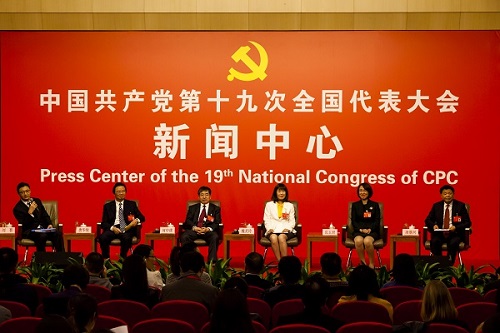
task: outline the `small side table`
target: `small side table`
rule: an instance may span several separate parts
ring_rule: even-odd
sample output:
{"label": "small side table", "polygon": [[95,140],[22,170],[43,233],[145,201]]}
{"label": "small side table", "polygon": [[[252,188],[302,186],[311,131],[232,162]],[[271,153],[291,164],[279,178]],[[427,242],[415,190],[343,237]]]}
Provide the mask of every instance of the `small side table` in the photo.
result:
{"label": "small side table", "polygon": [[251,252],[255,252],[255,235],[253,234],[224,234],[224,259],[225,259],[229,258],[230,252],[230,241],[250,241],[251,245]]}
{"label": "small side table", "polygon": [[309,264],[309,268],[311,267],[312,253],[312,246],[313,242],[333,242],[335,245],[335,252],[338,253],[338,235],[336,236],[331,235],[327,236],[325,236],[320,233],[308,233],[306,243],[307,247],[307,259]]}
{"label": "small side table", "polygon": [[0,240],[10,240],[12,243],[12,248],[15,249],[16,247],[16,237],[15,233],[0,233]]}
{"label": "small side table", "polygon": [[94,233],[63,233],[63,237],[65,248],[67,252],[71,252],[71,241],[74,240],[90,240],[91,242],[91,248],[92,252],[95,252],[95,237],[96,237]]}
{"label": "small side table", "polygon": [[390,243],[391,247],[390,254],[390,269],[394,268],[393,267],[393,261],[396,254],[396,248],[397,242],[413,242],[415,243],[415,247],[416,255],[420,255],[420,235],[411,236],[395,235],[390,235]]}
{"label": "small side table", "polygon": [[176,244],[176,234],[171,234],[149,233],[145,233],[145,243],[149,245],[154,249],[154,241],[171,241],[171,243],[172,249]]}

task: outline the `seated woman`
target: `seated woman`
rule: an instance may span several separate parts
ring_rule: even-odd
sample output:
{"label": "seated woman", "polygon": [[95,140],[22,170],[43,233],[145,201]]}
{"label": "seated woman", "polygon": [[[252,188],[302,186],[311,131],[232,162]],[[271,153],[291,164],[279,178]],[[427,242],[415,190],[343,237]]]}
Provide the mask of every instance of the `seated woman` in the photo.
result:
{"label": "seated woman", "polygon": [[150,287],[161,290],[164,285],[161,273],[156,266],[156,258],[153,250],[150,245],[143,244],[139,244],[134,250],[134,254],[141,255],[144,259],[146,264],[147,274],[148,283]]}
{"label": "seated woman", "polygon": [[266,231],[265,237],[266,237],[270,240],[272,249],[278,261],[282,258],[280,257],[287,255],[287,240],[296,237],[296,231],[294,230],[296,222],[295,219],[295,209],[293,204],[288,201],[288,192],[287,188],[284,184],[279,183],[274,188],[271,200],[266,203],[263,220]]}
{"label": "seated woman", "polygon": [[142,256],[135,254],[133,254],[124,259],[122,270],[122,284],[118,286],[113,286],[111,290],[111,299],[125,299],[140,302],[151,308],[159,302],[160,291],[158,289],[150,288],[148,284],[146,268],[146,264]]}
{"label": "seated woman", "polygon": [[466,323],[458,319],[458,313],[454,305],[454,303],[450,293],[446,285],[441,280],[430,280],[424,290],[422,302],[421,315],[422,318],[425,323],[443,323],[450,324],[462,327],[468,330],[468,327]]}
{"label": "seated woman", "polygon": [[379,229],[380,231],[380,211],[378,203],[370,200],[374,192],[368,183],[363,183],[358,186],[358,196],[360,200],[352,204],[351,211],[351,220],[354,231],[352,235],[360,261],[365,265],[365,250],[368,255],[370,268],[374,268],[374,241],[380,238]]}
{"label": "seated woman", "polygon": [[361,301],[367,301],[379,304],[383,306],[387,309],[390,318],[393,319],[393,307],[391,303],[384,299],[380,298],[380,292],[376,274],[374,270],[365,265],[359,265],[350,274],[348,279],[350,292],[353,294],[349,296],[342,296],[337,303],[360,300]]}

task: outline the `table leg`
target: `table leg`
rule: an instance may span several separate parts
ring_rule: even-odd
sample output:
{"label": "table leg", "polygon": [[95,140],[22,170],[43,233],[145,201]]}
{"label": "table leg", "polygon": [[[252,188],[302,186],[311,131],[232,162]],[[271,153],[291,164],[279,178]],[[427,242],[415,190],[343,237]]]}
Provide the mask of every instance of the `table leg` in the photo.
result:
{"label": "table leg", "polygon": [[416,253],[419,257],[420,255],[420,238],[417,238],[415,243],[416,247]]}
{"label": "table leg", "polygon": [[308,267],[309,271],[312,265],[311,264],[312,248],[312,244],[311,240],[307,239],[306,244],[307,242],[307,253]]}
{"label": "table leg", "polygon": [[391,270],[393,266],[393,262],[396,251],[396,241],[392,240],[391,244],[390,259],[390,268]]}
{"label": "table leg", "polygon": [[71,252],[71,239],[67,239],[66,242],[66,247],[65,251],[67,252]]}

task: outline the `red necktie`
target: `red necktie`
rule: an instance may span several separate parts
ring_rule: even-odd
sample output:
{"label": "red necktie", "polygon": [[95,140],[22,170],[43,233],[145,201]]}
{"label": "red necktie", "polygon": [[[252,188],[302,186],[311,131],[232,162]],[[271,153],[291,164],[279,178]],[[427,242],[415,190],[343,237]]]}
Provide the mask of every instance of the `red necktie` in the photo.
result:
{"label": "red necktie", "polygon": [[204,222],[204,218],[206,217],[206,212],[205,205],[203,205],[202,211],[199,217],[197,226],[200,227],[202,227]]}
{"label": "red necktie", "polygon": [[451,205],[447,204],[445,210],[443,225],[444,230],[445,229],[449,229],[450,216],[449,207]]}

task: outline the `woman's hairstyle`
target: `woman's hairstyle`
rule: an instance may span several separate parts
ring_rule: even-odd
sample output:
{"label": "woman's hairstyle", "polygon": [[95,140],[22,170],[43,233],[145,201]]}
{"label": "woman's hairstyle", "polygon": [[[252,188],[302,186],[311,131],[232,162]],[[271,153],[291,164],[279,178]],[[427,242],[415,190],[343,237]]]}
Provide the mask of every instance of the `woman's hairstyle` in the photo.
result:
{"label": "woman's hairstyle", "polygon": [[123,283],[128,290],[138,294],[146,293],[149,287],[147,277],[147,272],[146,265],[145,261],[143,257],[137,254],[133,254],[124,259],[122,270],[122,279]]}
{"label": "woman's hairstyle", "polygon": [[140,244],[135,247],[133,253],[142,256],[143,258],[147,258],[149,257],[152,250],[151,246],[150,246],[146,244]]}
{"label": "woman's hairstyle", "polygon": [[418,277],[414,262],[414,261],[411,255],[404,253],[398,255],[394,258],[394,262],[392,272],[395,281],[399,284],[410,286],[418,286]]}
{"label": "woman's hairstyle", "polygon": [[233,288],[227,289],[221,291],[216,299],[210,325],[210,333],[218,333],[222,332],[227,333],[253,333],[254,331],[246,300],[242,293],[237,288]]}
{"label": "woman's hairstyle", "polygon": [[278,201],[277,192],[279,190],[284,190],[286,194],[284,200],[282,201],[286,202],[289,201],[288,198],[288,190],[286,186],[282,183],[278,183],[274,188],[271,200],[274,202],[276,202]]}
{"label": "woman's hairstyle", "polygon": [[359,190],[362,186],[368,193],[368,199],[370,199],[371,198],[373,194],[373,190],[370,184],[366,183],[362,183],[358,186],[357,190],[358,198],[359,196]]}
{"label": "woman's hairstyle", "polygon": [[422,303],[421,316],[424,321],[433,321],[452,320],[458,318],[458,313],[454,305],[453,300],[449,291],[445,284],[439,280],[431,280],[424,289]]}
{"label": "woman's hairstyle", "polygon": [[70,298],[68,304],[69,312],[70,316],[69,319],[73,324],[77,328],[78,332],[86,332],[89,325],[90,325],[90,329],[94,327],[97,314],[97,300],[92,296],[88,294],[82,293],[77,295]]}
{"label": "woman's hairstyle", "polygon": [[181,247],[179,246],[174,246],[171,251],[169,259],[169,262],[172,274],[175,276],[180,276],[181,269],[180,268],[180,255]]}
{"label": "woman's hairstyle", "polygon": [[377,275],[373,269],[366,265],[360,265],[355,268],[349,275],[348,281],[350,289],[353,295],[356,295],[357,300],[368,300],[368,296],[370,295],[378,297],[380,296],[380,291],[377,279]]}

